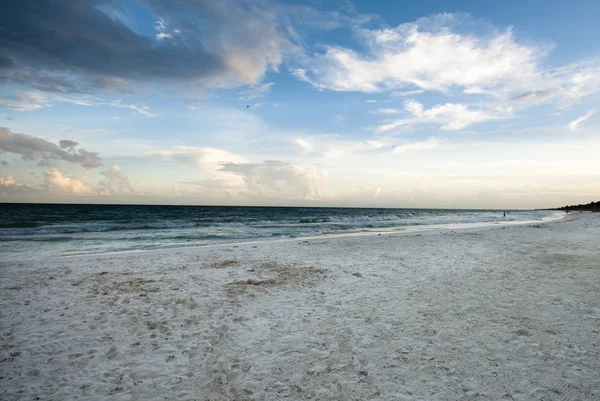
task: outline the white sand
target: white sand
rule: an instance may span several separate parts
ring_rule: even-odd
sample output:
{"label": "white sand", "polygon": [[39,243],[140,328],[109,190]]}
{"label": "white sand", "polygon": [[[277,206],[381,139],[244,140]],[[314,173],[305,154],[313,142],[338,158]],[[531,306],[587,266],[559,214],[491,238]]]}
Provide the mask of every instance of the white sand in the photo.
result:
{"label": "white sand", "polygon": [[73,399],[124,400],[268,400],[291,399],[341,400],[600,400],[600,214],[582,213],[557,222],[534,226],[431,232],[409,235],[333,238],[105,255],[16,263],[0,263],[0,400],[69,400]]}

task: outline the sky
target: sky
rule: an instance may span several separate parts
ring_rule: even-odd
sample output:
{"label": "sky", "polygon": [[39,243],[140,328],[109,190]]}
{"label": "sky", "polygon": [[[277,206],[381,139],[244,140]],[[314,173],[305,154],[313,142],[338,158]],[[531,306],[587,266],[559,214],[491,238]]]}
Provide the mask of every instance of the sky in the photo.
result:
{"label": "sky", "polygon": [[584,203],[600,200],[600,32],[598,1],[452,1],[387,2],[332,0],[283,1],[259,0],[5,0],[0,3],[0,202],[130,203],[137,204],[246,205],[528,209]]}

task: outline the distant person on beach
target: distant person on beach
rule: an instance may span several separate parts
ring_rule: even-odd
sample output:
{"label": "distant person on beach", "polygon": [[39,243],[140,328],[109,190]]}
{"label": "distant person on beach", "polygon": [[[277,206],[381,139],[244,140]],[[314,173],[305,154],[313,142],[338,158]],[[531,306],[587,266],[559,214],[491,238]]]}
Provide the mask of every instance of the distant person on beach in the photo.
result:
{"label": "distant person on beach", "polygon": [[503,212],[503,217],[506,217],[506,212]]}

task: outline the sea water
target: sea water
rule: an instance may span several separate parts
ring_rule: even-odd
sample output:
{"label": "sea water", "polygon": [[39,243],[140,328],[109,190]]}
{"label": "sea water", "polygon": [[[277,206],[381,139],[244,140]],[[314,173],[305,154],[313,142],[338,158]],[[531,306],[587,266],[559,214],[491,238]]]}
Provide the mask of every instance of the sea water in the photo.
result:
{"label": "sea water", "polygon": [[26,258],[39,258],[118,251],[181,247],[328,235],[415,231],[436,228],[453,228],[538,222],[559,218],[560,213],[549,211],[454,210],[440,209],[343,208],[186,206],[116,205],[0,204],[0,257],[4,260]]}

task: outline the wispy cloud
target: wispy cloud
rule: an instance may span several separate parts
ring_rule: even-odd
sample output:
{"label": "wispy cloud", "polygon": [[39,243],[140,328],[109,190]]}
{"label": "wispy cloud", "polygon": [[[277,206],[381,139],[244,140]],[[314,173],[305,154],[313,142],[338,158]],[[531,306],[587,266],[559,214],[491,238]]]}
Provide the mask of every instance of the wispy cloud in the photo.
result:
{"label": "wispy cloud", "polygon": [[109,103],[110,106],[118,108],[123,108],[131,110],[135,112],[140,115],[148,117],[158,117],[162,114],[157,114],[150,111],[150,108],[146,105],[140,104],[134,103],[136,104],[131,104],[123,103],[122,100],[116,100]]}
{"label": "wispy cloud", "polygon": [[[13,110],[23,112],[28,112],[44,108],[52,107],[55,103],[66,103],[89,107],[108,106],[128,109],[147,117],[157,117],[162,114],[153,113],[147,105],[135,103],[126,103],[119,99],[111,101],[105,101],[95,96],[81,94],[71,95],[63,95],[50,93],[46,93],[39,91],[20,91],[13,95],[0,97],[0,105]],[[112,120],[120,119],[120,117],[116,117]]]}
{"label": "wispy cloud", "polygon": [[190,167],[198,168],[206,170],[216,170],[220,168],[223,163],[244,163],[248,160],[244,157],[221,149],[190,147],[175,147],[177,148],[148,153],[147,156],[162,158],[160,159],[170,160],[184,164]]}
{"label": "wispy cloud", "polygon": [[381,115],[398,114],[402,113],[405,111],[403,109],[391,108],[379,108],[379,109],[372,111],[371,110],[371,114]]}
{"label": "wispy cloud", "polygon": [[582,116],[574,120],[569,123],[569,128],[574,131],[578,128],[580,124],[581,124],[587,120],[594,114],[595,110],[590,110],[589,112]]}
{"label": "wispy cloud", "polygon": [[396,97],[402,97],[413,96],[424,93],[426,91],[422,89],[418,89],[420,90],[400,91],[393,91],[391,94],[391,96]]}
{"label": "wispy cloud", "polygon": [[17,111],[31,111],[51,106],[49,96],[41,92],[25,91],[12,96],[0,97],[0,106]]}
{"label": "wispy cloud", "polygon": [[413,124],[428,123],[439,124],[441,129],[451,131],[461,130],[472,124],[507,117],[507,115],[494,111],[482,109],[475,110],[465,105],[448,103],[441,105],[436,105],[429,109],[425,109],[423,105],[415,100],[407,100],[404,105],[404,110],[413,117],[393,121],[382,124],[376,130],[380,133],[390,131],[399,127]]}
{"label": "wispy cloud", "polygon": [[272,82],[268,82],[266,83],[253,86],[246,90],[239,93],[241,95],[239,99],[246,100],[250,100],[261,99],[269,93],[270,93],[271,89],[275,84]]}
{"label": "wispy cloud", "polygon": [[403,153],[411,151],[417,151],[432,150],[436,148],[440,147],[441,143],[437,138],[431,138],[425,141],[420,141],[408,143],[401,145],[395,147],[393,151],[395,153]]}
{"label": "wispy cloud", "polygon": [[295,138],[293,141],[300,149],[302,154],[309,154],[314,153],[319,154],[326,158],[339,158],[346,155],[357,153],[374,151],[386,148],[392,149],[392,145],[388,142],[383,140],[354,140],[344,139],[337,134],[332,136],[311,136]]}

